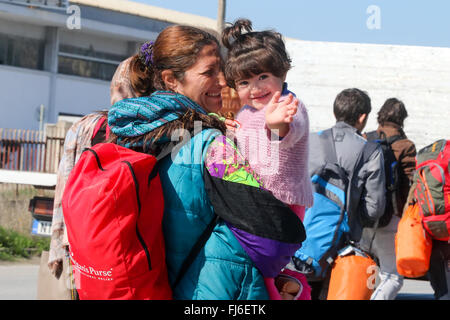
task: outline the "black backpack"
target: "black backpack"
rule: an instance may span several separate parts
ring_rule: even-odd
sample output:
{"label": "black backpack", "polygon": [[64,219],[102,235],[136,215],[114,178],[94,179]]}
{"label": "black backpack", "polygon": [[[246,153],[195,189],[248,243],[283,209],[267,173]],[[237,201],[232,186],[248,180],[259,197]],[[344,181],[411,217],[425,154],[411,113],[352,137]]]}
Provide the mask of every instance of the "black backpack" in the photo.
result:
{"label": "black backpack", "polygon": [[[377,227],[384,227],[388,225],[393,215],[399,216],[399,210],[397,201],[399,184],[400,166],[391,147],[393,143],[404,138],[403,136],[399,135],[388,137],[387,138],[384,132],[379,135],[377,131],[373,131],[366,133],[366,139],[377,143],[381,146],[384,158],[386,183],[386,205],[384,214],[379,218]],[[366,227],[374,227],[375,223],[369,223]]]}

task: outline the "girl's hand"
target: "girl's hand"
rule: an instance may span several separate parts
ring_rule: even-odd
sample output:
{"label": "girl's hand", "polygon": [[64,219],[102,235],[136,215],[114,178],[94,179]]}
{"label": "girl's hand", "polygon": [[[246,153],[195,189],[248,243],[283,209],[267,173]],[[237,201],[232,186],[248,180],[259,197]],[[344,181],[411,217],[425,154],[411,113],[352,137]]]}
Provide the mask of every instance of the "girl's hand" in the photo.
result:
{"label": "girl's hand", "polygon": [[293,120],[294,115],[297,113],[299,101],[290,93],[286,99],[280,102],[279,101],[281,94],[280,92],[276,92],[266,108],[265,119],[266,117],[266,124],[268,128],[279,136],[284,137],[288,133],[289,129],[289,125]]}

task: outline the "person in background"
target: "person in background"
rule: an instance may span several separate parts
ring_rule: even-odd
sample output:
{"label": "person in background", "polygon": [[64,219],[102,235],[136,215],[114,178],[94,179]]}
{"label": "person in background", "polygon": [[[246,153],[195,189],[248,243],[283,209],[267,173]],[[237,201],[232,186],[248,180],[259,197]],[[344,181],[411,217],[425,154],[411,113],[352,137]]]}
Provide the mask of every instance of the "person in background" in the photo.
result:
{"label": "person in background", "polygon": [[450,300],[450,244],[445,241],[441,241],[433,239],[432,245],[432,249],[430,259],[430,267],[427,274],[431,286],[434,292],[435,299],[440,300]]}
{"label": "person in background", "polygon": [[[396,140],[391,144],[391,148],[399,165],[398,190],[396,193],[397,197],[397,206],[399,215],[392,217],[388,225],[384,227],[364,229],[361,242],[361,246],[367,250],[370,250],[378,258],[380,269],[379,276],[380,282],[370,298],[373,300],[394,300],[403,285],[403,276],[398,274],[396,265],[395,246],[395,236],[402,212],[407,200],[410,187],[412,183],[415,166],[415,161],[416,151],[415,144],[409,140],[403,130],[404,122],[408,115],[407,111],[403,102],[395,98],[391,98],[386,100],[378,113],[378,127],[376,131],[377,137]],[[386,201],[391,201],[391,199],[386,199]]]}
{"label": "person in background", "polygon": [[[62,275],[63,259],[68,259],[68,244],[63,215],[61,202],[65,184],[71,171],[85,148],[89,148],[96,142],[101,142],[105,139],[106,129],[106,121],[100,121],[106,118],[106,112],[95,112],[85,116],[71,126],[65,138],[63,155],[58,168],[55,192],[50,244],[48,265],[52,273],[58,278]],[[112,79],[110,89],[110,97],[111,105],[123,99],[136,97],[146,92],[136,92],[131,85],[130,78],[130,65],[135,65],[139,55],[136,55],[127,59],[120,63]],[[99,133],[103,132],[103,137],[93,132]],[[92,141],[94,137],[97,141]]]}
{"label": "person in background", "polygon": [[[367,93],[357,88],[348,88],[338,94],[334,101],[333,110],[337,123],[332,127],[332,131],[338,163],[346,172],[349,177],[353,177],[350,183],[351,189],[346,200],[346,209],[348,213],[349,240],[355,243],[360,242],[365,221],[375,222],[385,210],[385,194],[384,190],[385,184],[384,160],[381,148],[378,146],[371,154],[366,157],[359,158],[367,142],[363,137],[361,133],[367,123],[368,117],[371,111],[371,100]],[[310,156],[309,169],[312,174],[326,162],[326,153],[316,146],[320,146],[320,132],[310,134]],[[312,299],[326,300],[328,292],[328,286],[331,273],[329,272],[323,281],[310,282],[312,289]],[[367,159],[365,162],[358,159]]]}

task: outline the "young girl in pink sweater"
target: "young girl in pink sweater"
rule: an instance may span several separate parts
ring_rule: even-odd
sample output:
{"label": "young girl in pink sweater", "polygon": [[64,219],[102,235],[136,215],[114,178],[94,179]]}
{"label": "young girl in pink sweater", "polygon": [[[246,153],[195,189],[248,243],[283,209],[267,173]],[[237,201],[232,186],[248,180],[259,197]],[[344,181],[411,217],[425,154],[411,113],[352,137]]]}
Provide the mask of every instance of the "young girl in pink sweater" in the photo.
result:
{"label": "young girl in pink sweater", "polygon": [[[291,66],[290,61],[281,35],[273,31],[252,32],[251,21],[244,19],[236,20],[234,25],[227,28],[223,31],[222,42],[228,50],[227,61],[225,65],[225,76],[229,86],[236,89],[243,106],[236,119],[241,125],[235,132],[239,148],[255,172],[260,178],[265,188],[272,192],[275,197],[289,205],[302,221],[306,207],[311,207],[313,203],[313,197],[308,168],[309,119],[305,106],[292,92],[288,91],[285,81],[287,73]],[[266,283],[269,289],[273,280],[267,278]],[[307,285],[306,280],[302,277],[302,282]],[[276,299],[276,292],[271,297]]]}

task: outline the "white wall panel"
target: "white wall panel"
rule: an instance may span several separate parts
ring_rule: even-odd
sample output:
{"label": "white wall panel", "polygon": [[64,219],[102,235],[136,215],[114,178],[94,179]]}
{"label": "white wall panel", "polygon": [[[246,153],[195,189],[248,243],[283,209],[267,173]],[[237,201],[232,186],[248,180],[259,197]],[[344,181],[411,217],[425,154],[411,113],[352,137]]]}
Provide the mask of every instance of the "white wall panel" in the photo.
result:
{"label": "white wall panel", "polygon": [[70,76],[58,75],[56,82],[55,103],[56,115],[60,112],[76,114],[87,114],[94,111],[106,109],[109,109],[110,105],[110,83],[106,81],[102,81],[93,79],[76,77]]}
{"label": "white wall panel", "polygon": [[16,128],[37,130],[39,127],[39,123],[36,112],[40,105],[48,106],[49,98],[50,73],[20,68],[4,66],[0,66],[0,128]]}
{"label": "white wall panel", "polygon": [[335,122],[332,110],[332,105],[337,94],[344,89],[354,87],[365,90],[372,99],[372,109],[366,131],[376,129],[377,112],[387,98],[396,97],[405,103],[409,116],[405,122],[405,132],[416,144],[420,148],[440,138],[450,139],[450,48],[421,47],[346,43],[316,42],[287,39],[286,44],[294,66],[288,73],[287,79],[290,89],[295,92],[308,108],[312,132],[332,126]]}

